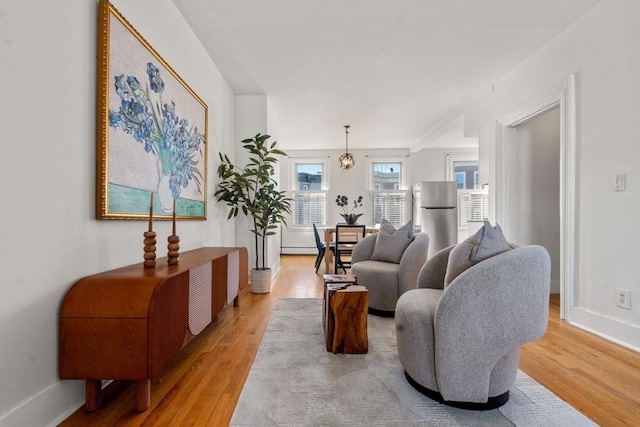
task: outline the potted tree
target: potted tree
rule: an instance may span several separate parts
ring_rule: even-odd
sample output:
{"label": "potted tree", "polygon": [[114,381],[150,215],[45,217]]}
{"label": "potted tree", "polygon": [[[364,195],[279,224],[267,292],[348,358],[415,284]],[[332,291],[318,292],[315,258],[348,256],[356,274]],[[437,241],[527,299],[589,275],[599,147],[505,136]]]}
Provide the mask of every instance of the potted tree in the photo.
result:
{"label": "potted tree", "polygon": [[235,217],[241,212],[252,220],[252,227],[250,231],[254,234],[255,250],[255,268],[251,270],[251,290],[255,293],[265,293],[270,291],[271,277],[271,269],[266,266],[266,236],[274,235],[277,228],[280,224],[286,225],[285,215],[290,213],[292,199],[286,196],[284,191],[277,190],[277,182],[271,177],[275,172],[274,168],[277,163],[277,155],[286,155],[286,153],[276,148],[277,141],[269,142],[270,135],[263,135],[259,133],[253,138],[242,140],[243,148],[249,152],[249,161],[243,168],[234,164],[226,154],[219,153],[221,163],[216,171],[221,180],[214,195],[218,201],[224,201],[229,208],[228,220]]}

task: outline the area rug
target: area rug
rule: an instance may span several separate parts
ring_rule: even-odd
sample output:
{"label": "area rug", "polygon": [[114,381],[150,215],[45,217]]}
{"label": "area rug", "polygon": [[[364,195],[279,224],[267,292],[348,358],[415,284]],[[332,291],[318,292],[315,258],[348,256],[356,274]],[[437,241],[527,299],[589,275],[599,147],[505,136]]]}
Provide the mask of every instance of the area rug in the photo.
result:
{"label": "area rug", "polygon": [[592,426],[597,425],[520,371],[509,400],[503,407],[488,411],[470,411],[453,408],[434,402],[411,387],[405,378],[397,353],[393,319],[369,315],[368,320],[369,353],[361,355],[332,354],[325,349],[322,321],[322,299],[280,299],[273,311],[259,349],[234,412],[230,425],[235,426],[469,426],[559,426]]}

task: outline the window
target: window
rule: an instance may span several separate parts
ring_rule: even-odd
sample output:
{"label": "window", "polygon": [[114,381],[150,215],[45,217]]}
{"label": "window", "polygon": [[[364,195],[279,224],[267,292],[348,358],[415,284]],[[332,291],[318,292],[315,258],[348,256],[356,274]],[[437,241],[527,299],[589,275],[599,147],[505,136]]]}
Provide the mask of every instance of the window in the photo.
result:
{"label": "window", "polygon": [[322,190],[323,183],[322,176],[323,164],[306,164],[296,163],[296,190],[301,190],[305,191],[312,190]]}
{"label": "window", "polygon": [[409,203],[410,199],[408,194],[407,175],[407,164],[405,158],[392,159],[374,159],[368,158],[369,215],[372,223],[379,224],[385,219],[395,225],[403,225],[408,221],[409,215]]}
{"label": "window", "polygon": [[483,220],[488,217],[488,195],[487,191],[480,188],[479,182],[478,159],[477,154],[462,154],[448,154],[447,171],[448,177],[456,182],[458,191],[458,204],[457,208],[458,218],[458,228],[464,229],[468,227],[468,222]]}
{"label": "window", "polygon": [[465,176],[464,172],[455,172],[455,180],[457,185],[457,189],[460,190],[460,189],[464,189],[465,181]]}
{"label": "window", "polygon": [[293,199],[291,219],[291,227],[311,227],[314,223],[318,226],[324,226],[326,223],[326,197],[327,193],[326,189],[327,175],[328,168],[325,160],[321,159],[307,159],[303,160],[299,159],[290,159],[291,170],[293,175],[291,181],[292,185],[291,196]]}
{"label": "window", "polygon": [[373,190],[399,190],[401,183],[401,163],[397,162],[372,162],[372,174]]}
{"label": "window", "polygon": [[477,188],[478,174],[478,161],[454,161],[453,164],[454,175],[458,190],[471,190]]}

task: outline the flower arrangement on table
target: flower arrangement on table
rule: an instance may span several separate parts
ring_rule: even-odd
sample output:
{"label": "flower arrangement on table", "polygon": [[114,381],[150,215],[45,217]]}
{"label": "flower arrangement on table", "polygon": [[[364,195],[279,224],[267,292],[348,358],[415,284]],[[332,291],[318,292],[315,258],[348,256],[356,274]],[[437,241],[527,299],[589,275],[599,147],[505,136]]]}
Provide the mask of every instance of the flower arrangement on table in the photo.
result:
{"label": "flower arrangement on table", "polygon": [[[198,191],[202,194],[201,186],[203,179],[201,172],[197,167],[196,154],[203,155],[202,148],[205,142],[205,137],[196,126],[190,126],[188,120],[179,117],[176,113],[176,106],[173,101],[163,104],[162,97],[165,87],[158,68],[150,61],[147,65],[147,75],[149,83],[143,88],[136,76],[114,75],[116,91],[121,101],[118,112],[109,110],[109,126],[117,129],[119,127],[126,133],[132,135],[135,141],[144,144],[145,151],[157,156],[159,177],[158,193],[163,181],[167,181],[173,200],[179,196],[182,188],[186,188],[192,180],[196,183]],[[149,87],[158,96],[152,101]],[[173,208],[163,206],[164,212],[170,212]]]}
{"label": "flower arrangement on table", "polygon": [[363,207],[363,198],[361,195],[350,204],[347,196],[343,195],[338,195],[336,199],[336,205],[342,209],[343,213],[339,214],[346,220],[347,224],[355,224],[359,217],[363,215],[362,213],[355,213],[354,211],[359,207]]}

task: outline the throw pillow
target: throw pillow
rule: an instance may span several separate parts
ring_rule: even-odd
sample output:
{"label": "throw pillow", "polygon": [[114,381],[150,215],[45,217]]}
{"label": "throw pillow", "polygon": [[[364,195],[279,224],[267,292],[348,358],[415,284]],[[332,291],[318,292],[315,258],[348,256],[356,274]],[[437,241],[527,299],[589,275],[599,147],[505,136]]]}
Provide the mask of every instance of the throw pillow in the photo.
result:
{"label": "throw pillow", "polygon": [[[380,231],[384,231],[388,234],[394,234],[395,231],[396,233],[396,229],[388,220],[384,219],[383,220],[379,228]],[[409,222],[404,225],[400,228],[397,230],[407,230],[409,237],[413,238],[413,227],[411,219]]]}
{"label": "throw pillow", "polygon": [[493,256],[512,249],[511,245],[505,238],[499,225],[492,227],[489,221],[485,221],[483,226],[472,236],[455,246],[450,252],[444,282],[445,288],[458,276],[469,268],[478,263]]}
{"label": "throw pillow", "polygon": [[384,219],[383,219],[382,223],[379,228],[379,231],[383,231],[387,233],[388,234],[393,234],[396,230],[394,226],[388,221]]}
{"label": "throw pillow", "polygon": [[388,262],[398,264],[400,261],[404,252],[408,246],[413,240],[413,227],[411,221],[396,230],[392,224],[385,220],[378,231],[373,253],[371,259],[374,260]]}

